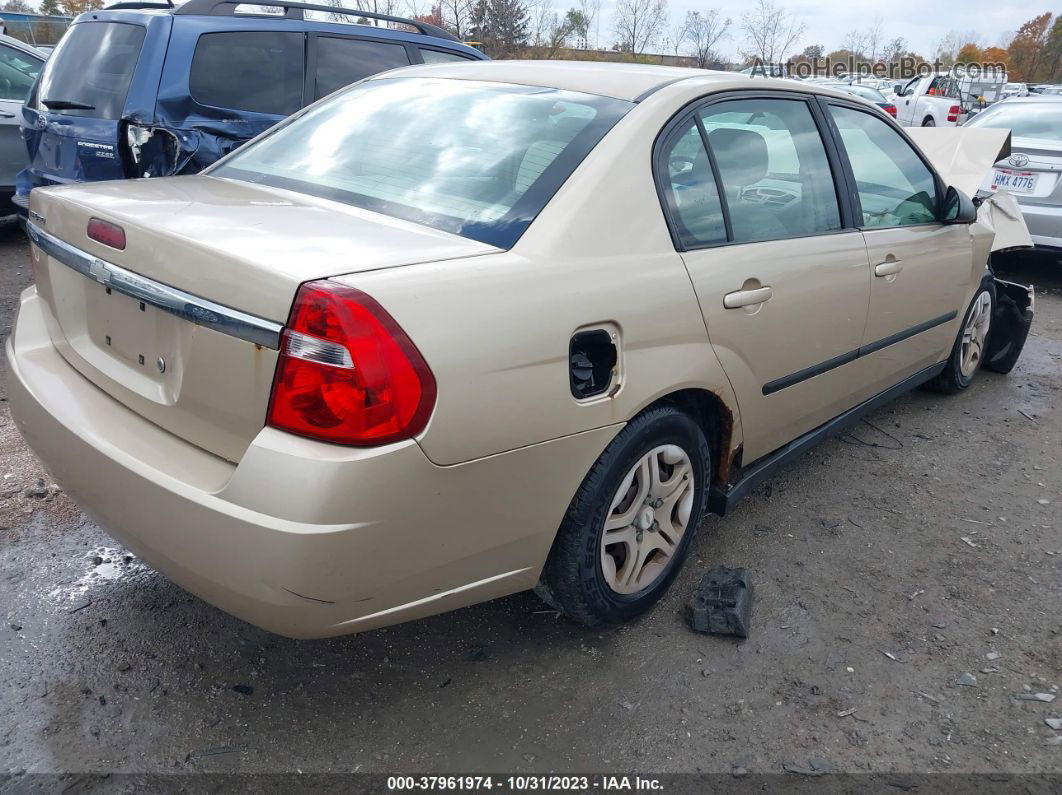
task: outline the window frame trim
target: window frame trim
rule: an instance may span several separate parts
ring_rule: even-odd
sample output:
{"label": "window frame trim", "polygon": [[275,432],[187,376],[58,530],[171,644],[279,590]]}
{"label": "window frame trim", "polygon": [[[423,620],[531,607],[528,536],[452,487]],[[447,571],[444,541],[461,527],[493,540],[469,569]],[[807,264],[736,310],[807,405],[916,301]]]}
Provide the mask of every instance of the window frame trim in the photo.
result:
{"label": "window frame trim", "polygon": [[[703,95],[682,106],[663,126],[654,141],[651,166],[653,178],[662,212],[676,251],[684,252],[823,236],[857,231],[855,207],[851,206],[850,175],[845,169],[846,161],[842,159],[831,130],[825,126],[829,121],[819,104],[819,95],[791,90],[736,89]],[[704,108],[718,103],[745,99],[772,99],[804,102],[820,136],[831,175],[841,223],[839,229],[753,241],[733,240],[728,203],[721,189],[721,177],[698,112]],[[679,233],[680,221],[673,215],[668,198],[669,191],[664,151],[673,133],[691,117],[695,122],[708,155],[723,213],[727,234],[727,241],[688,245]]]}
{"label": "window frame trim", "polygon": [[[422,63],[415,51],[416,45],[411,42],[366,35],[350,35],[329,31],[307,31],[306,36],[305,65],[306,70],[303,100],[303,108],[320,100],[316,97],[317,85],[317,66],[319,55],[318,40],[322,38],[333,38],[381,43],[404,48],[408,62],[406,66]],[[335,90],[338,91],[389,70],[385,69],[366,76]],[[320,99],[331,95],[326,93]],[[404,68],[400,66],[391,68]]]}
{"label": "window frame trim", "polygon": [[418,64],[427,64],[420,52],[424,50],[438,52],[452,55],[464,61],[473,62],[484,59],[474,58],[456,50],[448,49],[442,46],[418,44],[411,45],[416,52],[417,60],[411,62],[415,65]]}
{"label": "window frame trim", "polygon": [[[892,118],[852,101],[833,97],[819,96],[818,103],[821,107],[823,116],[841,159],[844,170],[852,191],[851,199],[855,226],[860,232],[897,229],[936,227],[945,225],[942,218],[947,185],[927,157],[899,124]],[[838,128],[829,109],[831,106],[837,106],[863,113],[877,119],[898,133],[902,139],[913,151],[933,177],[936,190],[935,220],[930,222],[885,226],[864,226],[863,221],[862,205],[858,195],[858,188],[853,169]]]}

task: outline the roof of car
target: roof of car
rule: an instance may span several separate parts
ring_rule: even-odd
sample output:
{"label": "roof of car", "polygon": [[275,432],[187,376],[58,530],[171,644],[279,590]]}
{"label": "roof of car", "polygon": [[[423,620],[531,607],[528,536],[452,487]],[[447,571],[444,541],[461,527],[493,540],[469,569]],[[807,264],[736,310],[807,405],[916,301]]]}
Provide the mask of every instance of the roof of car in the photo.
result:
{"label": "roof of car", "polygon": [[638,101],[665,86],[676,82],[695,79],[717,90],[748,87],[796,90],[841,96],[840,92],[831,89],[784,79],[769,78],[733,72],[629,63],[551,60],[544,61],[510,60],[506,61],[479,61],[472,63],[454,63],[410,66],[378,75],[371,79],[388,78],[398,76],[475,80],[562,89],[632,101]]}
{"label": "roof of car", "polygon": [[23,41],[7,35],[0,34],[0,43],[2,43],[29,54],[33,55],[45,61],[47,57],[45,53]]}
{"label": "roof of car", "polygon": [[1010,105],[1026,103],[1037,103],[1041,102],[1056,103],[1062,100],[1062,95],[1031,94],[1023,97],[1012,96],[1000,101],[997,105],[1005,104]]}

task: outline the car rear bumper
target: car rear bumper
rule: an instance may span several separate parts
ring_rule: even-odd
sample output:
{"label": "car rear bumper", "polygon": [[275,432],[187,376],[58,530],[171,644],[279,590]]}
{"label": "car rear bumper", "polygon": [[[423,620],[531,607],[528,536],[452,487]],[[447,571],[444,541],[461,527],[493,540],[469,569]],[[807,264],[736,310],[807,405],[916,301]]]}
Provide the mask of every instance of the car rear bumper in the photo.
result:
{"label": "car rear bumper", "polygon": [[23,293],[16,326],[6,345],[10,371],[8,392],[14,418],[27,441],[71,496],[115,538],[176,583],[209,602],[262,628],[293,637],[321,637],[356,632],[441,612],[534,586],[573,491],[620,426],[591,431],[454,466],[434,466],[413,440],[373,449],[352,449],[320,443],[264,428],[237,465],[189,444],[129,411],[71,368],[50,342],[35,287]]}
{"label": "car rear bumper", "polygon": [[1062,249],[1062,206],[1039,205],[1023,203],[1019,200],[1019,204],[1033,243],[1038,248]]}

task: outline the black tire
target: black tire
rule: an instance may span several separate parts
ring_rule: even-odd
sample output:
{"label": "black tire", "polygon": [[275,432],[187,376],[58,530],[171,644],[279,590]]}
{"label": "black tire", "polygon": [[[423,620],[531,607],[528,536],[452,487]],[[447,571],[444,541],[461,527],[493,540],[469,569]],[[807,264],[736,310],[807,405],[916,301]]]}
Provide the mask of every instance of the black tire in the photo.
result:
{"label": "black tire", "polygon": [[923,120],[922,127],[932,127],[936,126],[935,121],[932,117],[927,117]]}
{"label": "black tire", "polygon": [[[973,297],[963,317],[950,355],[942,372],[927,385],[940,393],[949,395],[956,394],[966,389],[973,381],[980,368],[973,370],[968,376],[964,376],[961,371],[962,343],[963,334],[971,314],[981,295],[986,292],[991,296],[992,306],[993,311],[996,305],[996,295],[995,286],[990,276],[986,277]],[[992,331],[991,320],[986,337],[984,347],[987,351]]]}
{"label": "black tire", "polygon": [[[588,626],[623,623],[646,611],[662,596],[681,567],[705,513],[711,472],[711,454],[704,432],[690,416],[675,407],[665,406],[647,410],[633,419],[609,445],[592,467],[569,506],[549,555],[536,591],[543,600],[576,621]],[[619,594],[608,585],[602,572],[600,545],[607,513],[624,478],[641,458],[661,444],[675,444],[682,448],[692,464],[695,493],[688,523],[674,554],[659,577],[642,590],[632,594]]]}

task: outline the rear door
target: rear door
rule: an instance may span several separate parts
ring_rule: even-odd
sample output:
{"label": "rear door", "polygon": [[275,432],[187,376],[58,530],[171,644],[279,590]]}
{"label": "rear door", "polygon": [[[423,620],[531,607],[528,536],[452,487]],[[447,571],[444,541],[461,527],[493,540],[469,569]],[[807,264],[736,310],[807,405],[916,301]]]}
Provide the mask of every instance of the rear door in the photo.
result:
{"label": "rear door", "polygon": [[866,247],[858,230],[849,227],[847,210],[838,187],[839,164],[822,139],[818,106],[804,95],[774,93],[708,102],[673,125],[659,151],[656,169],[675,236],[695,288],[712,345],[737,394],[742,416],[745,462],[756,459],[851,407],[862,392],[859,373],[848,364],[855,360],[866,320],[869,291]]}
{"label": "rear door", "polygon": [[[159,91],[155,116],[159,123],[177,134],[188,157],[174,166],[182,173],[196,173],[245,142],[263,132],[306,105],[306,33],[285,20],[269,20],[265,29],[261,20],[232,18],[177,16]],[[218,30],[220,24],[232,27],[227,30]]]}
{"label": "rear door", "polygon": [[870,307],[861,348],[878,363],[881,389],[942,359],[942,354],[949,349],[965,297],[971,286],[973,262],[970,229],[964,225],[946,225],[939,220],[944,188],[922,155],[889,122],[872,111],[832,99],[825,104],[854,178],[858,217],[869,255],[871,272]]}
{"label": "rear door", "polygon": [[[24,115],[24,135],[32,171],[44,184],[123,178],[124,172],[118,146],[122,118],[127,114],[127,102],[135,92],[135,83],[150,84],[150,74],[137,75],[137,65],[149,34],[145,25],[113,20],[91,20],[72,25],[46,63]],[[165,38],[160,31],[150,38],[165,50]],[[155,28],[168,25],[167,16],[158,18]]]}

